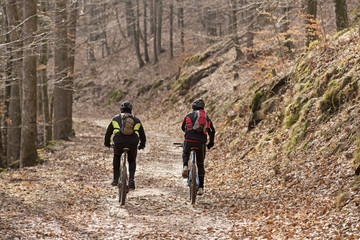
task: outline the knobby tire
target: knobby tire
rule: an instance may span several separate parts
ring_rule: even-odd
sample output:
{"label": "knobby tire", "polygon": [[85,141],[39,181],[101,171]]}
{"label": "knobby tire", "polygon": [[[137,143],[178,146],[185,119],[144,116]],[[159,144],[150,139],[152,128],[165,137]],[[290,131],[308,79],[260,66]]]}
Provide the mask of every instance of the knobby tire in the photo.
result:
{"label": "knobby tire", "polygon": [[126,152],[122,153],[124,154],[123,158],[121,162],[121,172],[120,170],[121,177],[120,175],[121,179],[120,180],[121,184],[119,188],[119,202],[123,205],[125,204],[127,192],[127,172],[125,164],[126,164],[127,158],[127,154]]}
{"label": "knobby tire", "polygon": [[190,190],[190,194],[191,204],[195,204],[197,192],[197,184],[196,173],[196,169],[193,165],[191,168],[191,175]]}

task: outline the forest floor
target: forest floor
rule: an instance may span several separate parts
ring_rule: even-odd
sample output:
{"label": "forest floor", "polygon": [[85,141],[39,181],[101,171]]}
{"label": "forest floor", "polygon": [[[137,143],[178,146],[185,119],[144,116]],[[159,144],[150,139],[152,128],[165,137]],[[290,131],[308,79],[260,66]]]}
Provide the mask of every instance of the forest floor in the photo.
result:
{"label": "forest floor", "polygon": [[182,163],[181,158],[182,150],[174,146],[172,142],[178,142],[183,139],[174,137],[146,128],[148,143],[144,150],[138,151],[136,177],[136,189],[129,192],[126,204],[122,206],[118,203],[117,188],[110,185],[112,178],[112,150],[103,147],[103,138],[109,120],[96,120],[92,121],[76,120],[74,126],[77,133],[76,137],[70,141],[58,143],[49,150],[40,152],[45,162],[38,166],[9,171],[0,175],[0,227],[1,239],[201,239],[205,236],[215,239],[227,239],[232,227],[232,221],[227,219],[226,215],[213,205],[213,198],[208,194],[197,198],[197,204],[193,206],[189,203],[189,194],[186,180],[181,177]]}
{"label": "forest floor", "polygon": [[[357,213],[340,212],[330,206],[330,210],[318,209],[316,204],[308,204],[311,208],[300,207],[304,201],[311,202],[312,196],[304,197],[304,195],[292,190],[284,194],[273,194],[283,192],[285,187],[275,185],[270,187],[267,182],[257,182],[257,193],[238,190],[233,195],[221,188],[222,184],[212,180],[218,175],[226,178],[226,173],[217,171],[210,161],[213,154],[210,150],[206,162],[207,174],[205,184],[205,194],[198,197],[196,205],[190,205],[186,180],[181,177],[181,149],[174,147],[172,143],[182,141],[181,130],[170,133],[160,131],[149,122],[143,121],[147,136],[147,145],[145,149],[138,152],[135,191],[130,191],[125,206],[120,206],[117,196],[117,188],[110,185],[112,178],[112,150],[103,146],[103,139],[109,119],[104,120],[74,119],[75,136],[72,140],[59,142],[45,150],[40,151],[45,163],[37,166],[8,171],[0,174],[0,239],[357,239],[360,226]],[[271,194],[265,194],[268,188],[272,188]],[[249,180],[241,179],[244,183]]]}

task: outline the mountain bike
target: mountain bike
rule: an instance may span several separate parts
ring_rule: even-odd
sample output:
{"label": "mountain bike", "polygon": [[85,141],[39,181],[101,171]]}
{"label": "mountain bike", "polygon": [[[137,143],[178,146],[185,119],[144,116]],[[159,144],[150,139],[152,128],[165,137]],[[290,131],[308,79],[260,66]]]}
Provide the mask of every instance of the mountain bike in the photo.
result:
{"label": "mountain bike", "polygon": [[[190,169],[188,173],[188,178],[187,182],[189,187],[190,198],[191,204],[195,204],[197,193],[199,186],[199,179],[197,174],[196,159],[196,153],[198,150],[198,148],[196,147],[192,147],[191,149],[189,161],[191,162]],[[183,147],[183,144],[181,143],[174,143],[176,146]]]}
{"label": "mountain bike", "polygon": [[126,200],[126,196],[128,192],[128,179],[127,168],[126,164],[128,160],[128,153],[129,149],[127,148],[123,148],[123,152],[124,151],[121,157],[120,164],[120,174],[118,186],[118,190],[119,202],[122,204],[120,205],[124,205]]}

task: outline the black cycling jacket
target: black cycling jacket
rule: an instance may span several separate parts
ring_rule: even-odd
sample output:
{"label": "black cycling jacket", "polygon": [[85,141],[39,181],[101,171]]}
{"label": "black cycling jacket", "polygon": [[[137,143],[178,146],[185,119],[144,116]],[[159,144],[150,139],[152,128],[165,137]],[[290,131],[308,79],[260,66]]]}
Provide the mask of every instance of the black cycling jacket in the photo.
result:
{"label": "black cycling jacket", "polygon": [[121,128],[122,121],[120,115],[118,115],[113,118],[111,122],[108,126],[107,129],[105,136],[105,143],[104,141],[105,146],[109,146],[110,144],[110,140],[112,135],[114,135],[113,140],[114,143],[126,144],[130,144],[137,145],[139,142],[140,139],[140,145],[145,146],[146,141],[146,137],[145,132],[140,120],[137,117],[133,116],[134,120],[134,134],[130,135],[124,135],[119,131],[119,127]]}
{"label": "black cycling jacket", "polygon": [[[192,129],[194,123],[196,119],[195,117],[196,117],[195,111],[192,112],[188,114],[187,114],[182,123],[181,129],[185,132],[185,141],[205,143],[207,142],[207,135],[208,133],[210,138],[209,142],[214,142],[215,130],[215,129],[209,117],[206,114],[206,118],[208,123],[207,130],[207,132],[199,132]],[[202,111],[204,110],[199,110]]]}

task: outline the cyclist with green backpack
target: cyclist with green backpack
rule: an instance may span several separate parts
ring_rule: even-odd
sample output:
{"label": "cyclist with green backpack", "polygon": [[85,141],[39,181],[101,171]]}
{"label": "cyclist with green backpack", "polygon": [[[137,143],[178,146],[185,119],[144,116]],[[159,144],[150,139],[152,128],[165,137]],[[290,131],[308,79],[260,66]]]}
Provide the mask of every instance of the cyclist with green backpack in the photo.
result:
{"label": "cyclist with green backpack", "polygon": [[[204,163],[206,148],[211,149],[214,145],[215,129],[210,119],[207,115],[204,110],[205,104],[202,99],[196,99],[192,104],[193,112],[187,114],[182,123],[181,129],[185,132],[185,138],[183,146],[183,169],[182,176],[187,179],[188,175],[188,164],[190,152],[192,147],[196,147],[198,150],[196,154],[197,163],[199,180],[199,184],[198,195],[202,195],[204,192],[204,180],[205,172]],[[207,135],[209,135],[209,142],[206,146],[207,140]]]}
{"label": "cyclist with green backpack", "polygon": [[145,132],[140,120],[131,114],[132,112],[132,104],[129,102],[123,102],[120,107],[121,113],[113,118],[111,122],[108,126],[106,131],[104,144],[107,148],[111,146],[111,136],[114,135],[113,139],[114,145],[113,170],[113,178],[112,185],[117,187],[120,173],[119,171],[120,165],[120,159],[124,148],[129,148],[128,155],[129,177],[129,189],[135,189],[135,183],[134,179],[136,168],[136,163],[137,149],[145,149],[146,137]]}

